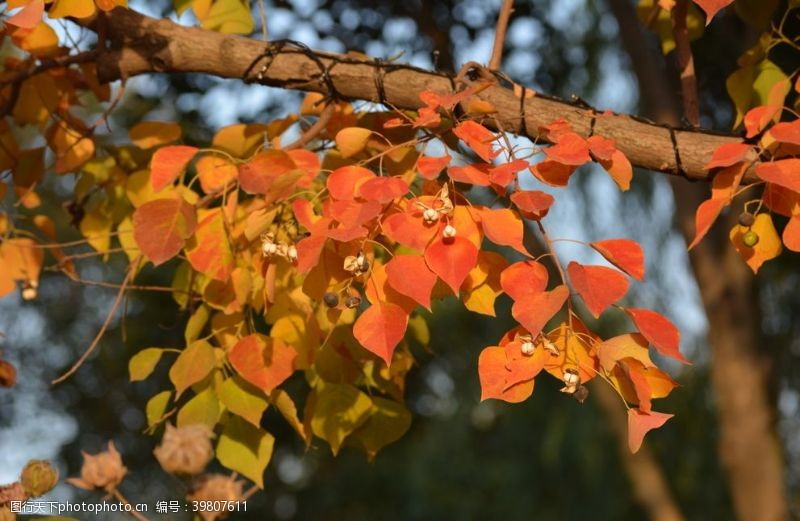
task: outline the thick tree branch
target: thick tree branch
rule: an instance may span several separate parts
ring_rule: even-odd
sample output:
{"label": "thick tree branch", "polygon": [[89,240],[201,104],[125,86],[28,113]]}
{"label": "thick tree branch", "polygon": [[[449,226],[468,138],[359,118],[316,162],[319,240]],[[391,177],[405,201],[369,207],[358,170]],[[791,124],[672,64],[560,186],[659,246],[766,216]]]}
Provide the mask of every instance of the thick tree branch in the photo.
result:
{"label": "thick tree branch", "polygon": [[[454,78],[446,74],[372,60],[355,59],[349,56],[312,51],[287,42],[264,42],[176,24],[168,20],[149,18],[134,11],[117,8],[108,17],[111,47],[98,58],[98,73],[102,82],[154,72],[193,72],[243,80],[291,89],[320,92],[347,98],[389,103],[401,109],[418,109],[422,104],[418,94],[426,90],[444,93],[454,91]],[[739,137],[710,132],[671,128],[628,115],[603,113],[540,94],[521,101],[512,90],[498,84],[481,91],[480,97],[490,102],[498,111],[492,118],[508,131],[541,141],[540,128],[562,117],[582,136],[599,135],[615,140],[619,148],[635,166],[698,180],[707,180],[712,176],[703,169],[715,149],[723,144],[742,141]],[[746,175],[746,181],[756,180],[752,170]],[[487,126],[492,127],[494,122],[486,120]]]}

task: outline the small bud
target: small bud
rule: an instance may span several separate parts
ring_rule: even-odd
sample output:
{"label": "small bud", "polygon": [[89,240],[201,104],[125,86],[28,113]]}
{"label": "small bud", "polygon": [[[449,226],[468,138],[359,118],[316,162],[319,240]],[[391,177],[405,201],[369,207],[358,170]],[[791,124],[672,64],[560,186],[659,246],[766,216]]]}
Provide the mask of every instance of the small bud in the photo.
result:
{"label": "small bud", "polygon": [[449,224],[444,227],[442,234],[443,233],[443,238],[449,239],[455,237],[457,233],[457,231],[455,227]]}
{"label": "small bud", "polygon": [[345,299],[345,306],[350,309],[357,308],[361,303],[361,297],[359,296],[350,296]]}
{"label": "small bud", "polygon": [[759,241],[759,236],[752,230],[748,230],[742,237],[742,241],[744,245],[751,248],[755,246]]}
{"label": "small bud", "polygon": [[748,212],[742,212],[738,218],[738,222],[741,226],[745,227],[749,227],[753,225],[755,221],[755,216]]}
{"label": "small bud", "polygon": [[528,341],[521,343],[521,351],[523,355],[530,356],[534,353],[535,347],[535,346],[532,342]]}
{"label": "small bud", "polygon": [[423,214],[423,218],[426,223],[435,223],[439,218],[439,213],[435,209],[431,208],[426,208]]}
{"label": "small bud", "polygon": [[28,497],[38,497],[44,495],[55,487],[58,481],[58,472],[49,462],[42,460],[31,460],[25,466],[21,474],[20,481]]}
{"label": "small bud", "polygon": [[167,423],[161,443],[154,451],[154,455],[164,470],[170,474],[191,475],[196,475],[202,472],[214,456],[214,451],[211,441],[213,433],[209,427],[203,424],[195,424],[177,428]]}
{"label": "small bud", "polygon": [[579,385],[576,390],[572,395],[579,403],[584,403],[588,396],[589,396],[589,392],[588,388],[584,385]]}
{"label": "small bud", "polygon": [[339,303],[339,297],[337,293],[333,292],[328,292],[324,294],[323,299],[324,303],[329,307],[332,308],[336,307]]}
{"label": "small bud", "polygon": [[298,258],[298,252],[296,247],[293,243],[292,245],[288,246],[286,254],[287,261],[288,260],[293,263],[297,262]]}

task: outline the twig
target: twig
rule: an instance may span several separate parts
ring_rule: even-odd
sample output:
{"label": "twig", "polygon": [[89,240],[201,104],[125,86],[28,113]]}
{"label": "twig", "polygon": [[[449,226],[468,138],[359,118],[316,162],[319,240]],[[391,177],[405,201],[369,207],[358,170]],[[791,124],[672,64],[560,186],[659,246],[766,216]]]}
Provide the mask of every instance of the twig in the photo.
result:
{"label": "twig", "polygon": [[130,263],[127,273],[121,284],[114,302],[104,322],[91,344],[72,367],[62,375],[51,382],[53,386],[63,382],[78,370],[95,349],[108,328],[117,310],[123,299],[127,285],[130,281],[135,271],[134,267],[138,264],[139,258]]}
{"label": "twig", "polygon": [[282,148],[285,150],[290,150],[300,148],[314,139],[326,127],[332,116],[335,109],[335,102],[330,102],[324,108],[316,122],[310,127],[295,141]]}
{"label": "twig", "polygon": [[496,26],[495,36],[491,58],[489,64],[489,69],[494,70],[499,70],[501,66],[502,56],[507,28],[510,17],[513,10],[513,0],[504,0],[498,18]]}
{"label": "twig", "polygon": [[676,44],[677,55],[680,71],[680,76],[684,111],[684,115],[689,124],[695,127],[699,127],[700,123],[699,105],[695,71],[687,24],[688,0],[678,0],[672,10],[672,17],[673,33]]}
{"label": "twig", "polygon": [[131,503],[122,494],[117,488],[113,488],[109,491],[112,495],[112,496],[122,503],[132,508],[125,511],[130,515],[139,521],[148,521],[146,517],[139,513]]}
{"label": "twig", "polygon": [[262,37],[265,42],[269,41],[268,40],[268,34],[267,21],[266,10],[264,0],[259,0],[258,2],[260,18],[262,27]]}

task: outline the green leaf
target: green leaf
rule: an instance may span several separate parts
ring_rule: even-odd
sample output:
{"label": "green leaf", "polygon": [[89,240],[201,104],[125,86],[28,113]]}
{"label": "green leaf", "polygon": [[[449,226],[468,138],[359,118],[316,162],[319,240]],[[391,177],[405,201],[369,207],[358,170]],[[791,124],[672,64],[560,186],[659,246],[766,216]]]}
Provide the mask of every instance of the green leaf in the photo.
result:
{"label": "green leaf", "polygon": [[353,434],[353,439],[359,443],[367,453],[370,460],[374,458],[378,451],[401,438],[410,427],[412,418],[408,409],[402,404],[395,401],[377,397],[373,397],[373,409],[372,413],[365,423]]}
{"label": "green leaf", "polygon": [[135,354],[129,361],[129,373],[131,382],[140,381],[145,379],[151,375],[159,361],[164,351],[162,348],[146,348]]}
{"label": "green leaf", "polygon": [[337,454],[346,437],[365,422],[369,417],[373,407],[369,397],[352,385],[340,384],[320,383],[318,388],[314,392],[314,398],[313,409],[310,424],[313,433],[328,442],[331,446],[333,454]]}
{"label": "green leaf", "polygon": [[202,304],[192,315],[189,319],[185,329],[185,340],[187,345],[198,339],[210,316],[210,311],[208,307]]}
{"label": "green leaf", "polygon": [[172,366],[169,372],[170,381],[175,385],[176,391],[176,397],[192,385],[205,378],[214,369],[216,362],[216,358],[213,347],[206,341],[201,340],[193,343],[183,350]]}
{"label": "green leaf", "polygon": [[767,104],[770,90],[777,82],[788,79],[786,74],[776,65],[769,60],[765,59],[756,64],[750,64],[740,68],[730,75],[726,81],[726,88],[735,106],[736,112],[736,117],[733,128],[737,128],[742,123],[744,116],[748,110],[754,107]]}
{"label": "green leaf", "polygon": [[261,417],[269,405],[265,395],[259,389],[237,376],[225,380],[219,389],[219,398],[223,405],[231,412],[243,418],[256,427],[260,426]]}
{"label": "green leaf", "polygon": [[419,314],[416,314],[409,319],[408,328],[413,338],[421,345],[427,347],[430,342],[430,331],[427,322],[423,316]]}
{"label": "green leaf", "polygon": [[198,424],[204,424],[213,429],[219,420],[221,412],[220,407],[220,402],[213,388],[209,387],[199,393],[190,400],[179,410],[177,418],[177,425],[179,428],[187,425]]}
{"label": "green leaf", "polygon": [[149,399],[146,405],[146,416],[148,427],[152,427],[158,423],[163,417],[166,412],[172,395],[172,391],[163,391],[155,395]]}
{"label": "green leaf", "polygon": [[222,465],[229,469],[239,473],[251,480],[263,490],[263,473],[271,458],[274,444],[274,437],[269,433],[252,425],[238,416],[232,415],[220,436],[216,451],[217,458]]}

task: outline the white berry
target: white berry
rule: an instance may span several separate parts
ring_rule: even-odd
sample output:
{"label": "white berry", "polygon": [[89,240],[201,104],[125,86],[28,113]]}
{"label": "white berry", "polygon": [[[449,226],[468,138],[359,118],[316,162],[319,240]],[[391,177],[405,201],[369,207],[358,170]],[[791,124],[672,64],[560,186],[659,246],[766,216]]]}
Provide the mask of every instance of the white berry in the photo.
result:
{"label": "white berry", "polygon": [[452,238],[456,236],[457,232],[456,228],[449,224],[444,228],[443,233],[443,237],[446,238]]}

